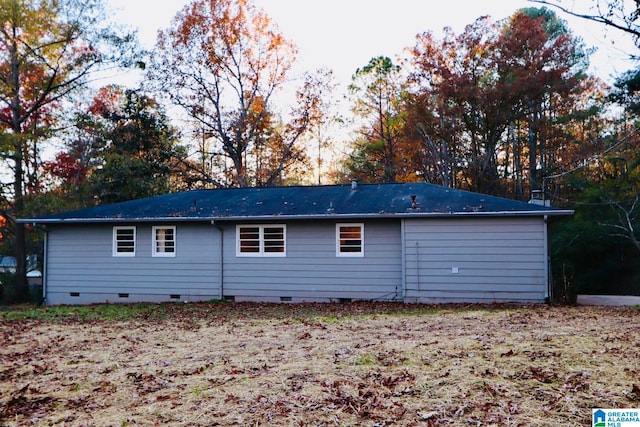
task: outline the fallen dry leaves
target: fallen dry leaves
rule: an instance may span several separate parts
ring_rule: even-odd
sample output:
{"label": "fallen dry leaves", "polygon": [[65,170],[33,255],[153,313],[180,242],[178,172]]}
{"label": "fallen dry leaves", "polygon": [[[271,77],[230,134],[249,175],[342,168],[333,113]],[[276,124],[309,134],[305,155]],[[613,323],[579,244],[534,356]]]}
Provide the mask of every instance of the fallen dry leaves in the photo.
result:
{"label": "fallen dry leaves", "polygon": [[166,425],[203,426],[227,425],[358,426],[525,426],[590,425],[592,408],[640,407],[640,311],[635,308],[484,306],[425,306],[373,303],[302,305],[228,304],[177,304],[157,307],[163,316],[148,316],[122,321],[66,318],[57,320],[0,320],[0,426],[48,425],[89,426]]}

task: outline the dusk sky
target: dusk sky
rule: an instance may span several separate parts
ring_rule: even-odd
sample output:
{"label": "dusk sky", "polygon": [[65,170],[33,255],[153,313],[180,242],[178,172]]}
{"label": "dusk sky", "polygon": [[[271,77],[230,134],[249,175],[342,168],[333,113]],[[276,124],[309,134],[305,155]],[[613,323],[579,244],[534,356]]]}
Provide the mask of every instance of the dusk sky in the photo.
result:
{"label": "dusk sky", "polygon": [[[489,15],[497,20],[507,17],[521,7],[540,7],[539,4],[523,0],[496,1],[450,0],[434,8],[434,2],[422,0],[396,0],[391,2],[378,0],[326,0],[321,2],[270,0],[255,0],[255,4],[266,12],[277,24],[285,36],[296,44],[299,49],[300,66],[304,71],[326,66],[334,71],[336,79],[342,84],[348,83],[355,70],[367,64],[372,57],[383,55],[394,59],[414,43],[416,34],[431,30],[438,36],[444,27],[451,26],[456,34],[462,32],[464,27],[483,15]],[[632,46],[631,40],[620,32],[605,29],[604,26],[568,16],[557,11],[560,17],[567,20],[572,31],[583,38],[587,45],[599,49],[592,57],[592,72],[611,83],[611,75],[625,71],[631,67],[626,58]],[[188,0],[107,0],[118,11],[115,20],[138,29],[141,42],[148,48],[153,47],[157,30],[168,26],[174,15],[186,4]]]}

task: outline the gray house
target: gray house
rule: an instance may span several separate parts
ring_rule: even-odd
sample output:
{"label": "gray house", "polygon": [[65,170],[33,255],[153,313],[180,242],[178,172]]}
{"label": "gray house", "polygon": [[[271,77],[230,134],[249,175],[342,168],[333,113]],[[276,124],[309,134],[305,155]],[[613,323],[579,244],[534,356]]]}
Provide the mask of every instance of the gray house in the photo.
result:
{"label": "gray house", "polygon": [[277,302],[338,301],[363,299],[429,303],[436,302],[546,302],[549,297],[549,282],[547,221],[573,212],[423,183],[364,185],[353,185],[279,187],[188,191],[40,217],[19,220],[46,228],[44,294],[47,304],[81,304],[111,302],[198,301],[216,299]]}

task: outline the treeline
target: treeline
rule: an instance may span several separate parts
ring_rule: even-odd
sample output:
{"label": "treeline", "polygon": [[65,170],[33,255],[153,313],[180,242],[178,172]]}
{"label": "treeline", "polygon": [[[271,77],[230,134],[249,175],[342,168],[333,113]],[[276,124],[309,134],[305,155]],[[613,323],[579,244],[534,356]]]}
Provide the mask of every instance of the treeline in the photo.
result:
{"label": "treeline", "polygon": [[[0,158],[5,162],[2,185],[3,253],[16,255],[18,288],[24,287],[25,254],[40,251],[42,234],[14,222],[16,218],[196,188],[288,185],[314,182],[324,173],[325,183],[358,179],[364,182],[427,182],[527,201],[535,191],[554,205],[577,210],[574,218],[553,225],[554,277],[563,294],[570,294],[579,286],[583,291],[640,293],[638,263],[640,245],[636,232],[639,197],[638,177],[637,92],[640,73],[632,70],[621,76],[613,87],[587,73],[590,51],[557,14],[545,7],[520,9],[501,21],[481,17],[458,34],[448,29],[440,39],[430,32],[420,33],[402,58],[377,57],[354,72],[348,95],[358,136],[338,140],[325,137],[335,125],[335,84],[330,70],[322,69],[294,76],[297,48],[251,0],[193,0],[177,13],[169,28],[160,31],[153,52],[142,52],[136,45],[135,35],[104,19],[108,14],[101,0],[9,0],[0,2],[0,17],[5,25],[0,33]],[[145,76],[140,87],[130,89],[109,84],[94,91],[96,72],[125,67],[136,68]],[[331,148],[345,154],[327,171],[326,154]]]}
{"label": "treeline", "polygon": [[575,209],[575,218],[552,225],[552,253],[554,281],[558,288],[556,294],[566,301],[573,301],[577,292],[640,294],[640,247],[637,230],[640,211],[638,109],[639,70],[632,70],[620,76],[613,87],[587,73],[590,51],[556,14],[546,8],[521,9],[505,20],[496,22],[482,18],[469,25],[460,35],[448,31],[441,40],[429,32],[419,35],[407,58],[396,64],[388,57],[375,58],[355,73],[351,93],[363,125],[354,150],[346,162],[345,175],[354,175],[368,182],[412,181],[418,179],[443,185],[528,201],[533,193],[555,206]]}

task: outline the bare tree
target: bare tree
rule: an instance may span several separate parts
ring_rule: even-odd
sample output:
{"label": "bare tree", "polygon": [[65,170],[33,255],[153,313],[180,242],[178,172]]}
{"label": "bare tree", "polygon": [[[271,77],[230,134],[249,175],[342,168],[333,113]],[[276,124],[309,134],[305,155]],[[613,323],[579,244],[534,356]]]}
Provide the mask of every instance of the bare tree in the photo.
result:
{"label": "bare tree", "polygon": [[636,194],[632,201],[625,206],[623,203],[610,199],[607,202],[609,206],[613,209],[618,219],[618,223],[600,223],[600,225],[611,230],[610,236],[624,239],[628,241],[640,252],[640,242],[636,235],[635,225],[637,225],[638,217],[640,213],[640,194]]}
{"label": "bare tree", "polygon": [[148,74],[148,84],[184,111],[215,144],[211,152],[205,153],[213,164],[225,164],[227,159],[233,164],[227,175],[209,181],[231,186],[270,185],[278,181],[284,171],[302,159],[301,136],[308,132],[322,117],[320,97],[326,90],[327,83],[326,74],[307,75],[295,95],[295,106],[281,116],[272,105],[275,94],[291,88],[290,76],[297,52],[295,46],[283,36],[269,18],[248,0],[192,0],[173,20],[172,27],[159,33],[155,52]]}
{"label": "bare tree", "polygon": [[[575,1],[561,0],[552,1],[548,0],[528,0],[531,2],[550,6],[572,16],[596,22],[628,34],[632,36],[637,46],[640,47],[640,2],[636,1],[620,0],[595,0],[576,2]],[[581,9],[576,9],[576,4],[580,5]],[[629,54],[636,59],[636,54]],[[571,5],[572,6],[565,6],[565,2]]]}

